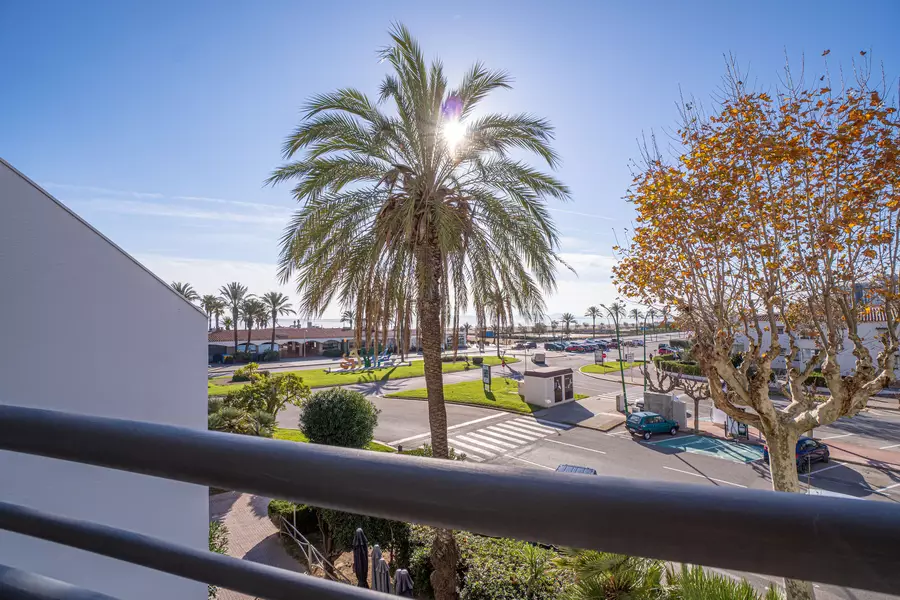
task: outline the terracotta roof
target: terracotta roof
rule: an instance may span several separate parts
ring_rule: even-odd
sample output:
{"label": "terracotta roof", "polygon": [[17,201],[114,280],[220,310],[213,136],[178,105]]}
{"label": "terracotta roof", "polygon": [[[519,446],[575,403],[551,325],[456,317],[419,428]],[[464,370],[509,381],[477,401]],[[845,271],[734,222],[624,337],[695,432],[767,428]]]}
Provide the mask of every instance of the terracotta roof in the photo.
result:
{"label": "terracotta roof", "polygon": [[[305,339],[352,339],[354,335],[353,329],[329,328],[302,328],[276,327],[275,332],[276,343],[280,340]],[[234,330],[222,330],[209,333],[208,342],[234,342]],[[251,341],[257,341],[262,342],[271,340],[272,331],[271,327],[261,329],[253,329],[251,333]],[[247,343],[247,329],[238,329],[238,343]]]}

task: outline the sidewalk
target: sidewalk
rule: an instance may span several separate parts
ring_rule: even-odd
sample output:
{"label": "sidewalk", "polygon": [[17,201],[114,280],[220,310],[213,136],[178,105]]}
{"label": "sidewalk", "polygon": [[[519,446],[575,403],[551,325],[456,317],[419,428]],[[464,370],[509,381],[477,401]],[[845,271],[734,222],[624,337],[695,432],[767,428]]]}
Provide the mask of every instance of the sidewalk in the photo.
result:
{"label": "sidewalk", "polygon": [[[228,555],[262,564],[298,572],[305,572],[304,567],[286,552],[279,537],[279,532],[266,514],[270,498],[238,492],[227,492],[210,496],[209,501],[209,519],[223,521],[228,530]],[[217,598],[221,600],[252,600],[252,597],[225,589],[220,589]]]}
{"label": "sidewalk", "polygon": [[625,415],[616,411],[616,392],[585,398],[537,411],[532,415],[537,418],[546,418],[555,422],[574,425],[606,432],[625,422]]}
{"label": "sidewalk", "polygon": [[[900,452],[895,452],[860,446],[844,442],[828,440],[827,444],[830,450],[831,458],[837,461],[884,470],[900,472]],[[720,425],[707,421],[700,420],[701,433],[722,439],[726,439],[724,433],[724,428]],[[750,438],[746,443],[764,445],[764,438],[756,428],[748,427]],[[692,418],[689,422],[692,431]]]}

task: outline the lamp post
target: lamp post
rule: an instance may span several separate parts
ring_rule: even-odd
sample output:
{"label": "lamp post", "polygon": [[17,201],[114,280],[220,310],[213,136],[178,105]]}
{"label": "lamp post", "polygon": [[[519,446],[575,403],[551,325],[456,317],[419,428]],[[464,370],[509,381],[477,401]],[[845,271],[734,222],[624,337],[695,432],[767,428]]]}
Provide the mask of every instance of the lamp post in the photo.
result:
{"label": "lamp post", "polygon": [[646,322],[648,314],[646,312],[644,317],[643,336],[643,389],[645,395],[647,391],[647,372],[648,368],[647,359],[647,345],[646,326]]}
{"label": "lamp post", "polygon": [[600,305],[607,311],[615,326],[616,334],[616,343],[619,360],[620,372],[623,395],[624,411],[627,416],[629,413],[626,386],[624,376],[624,369],[622,349],[620,345],[621,341],[620,335],[619,318],[624,312],[624,308],[617,302],[615,302],[608,307],[602,304]]}

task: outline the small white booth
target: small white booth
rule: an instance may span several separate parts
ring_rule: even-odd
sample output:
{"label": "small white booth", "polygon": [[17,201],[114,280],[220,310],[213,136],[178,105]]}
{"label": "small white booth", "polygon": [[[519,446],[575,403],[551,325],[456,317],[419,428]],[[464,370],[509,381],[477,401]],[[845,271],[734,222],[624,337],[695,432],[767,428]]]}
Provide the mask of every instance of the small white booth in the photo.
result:
{"label": "small white booth", "polygon": [[525,402],[537,406],[548,407],[574,400],[574,385],[572,369],[567,367],[539,367],[525,372],[523,380],[519,384],[519,392],[523,395]]}

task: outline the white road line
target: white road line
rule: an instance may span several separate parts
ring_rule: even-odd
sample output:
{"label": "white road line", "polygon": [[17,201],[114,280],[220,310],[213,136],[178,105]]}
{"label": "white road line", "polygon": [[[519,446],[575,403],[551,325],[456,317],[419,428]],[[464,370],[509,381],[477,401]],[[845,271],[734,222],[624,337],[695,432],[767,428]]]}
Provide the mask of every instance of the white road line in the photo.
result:
{"label": "white road line", "polygon": [[517,445],[502,441],[490,436],[485,434],[482,430],[475,432],[467,432],[466,436],[486,441],[513,449],[518,447]]}
{"label": "white road line", "polygon": [[487,428],[477,430],[478,433],[492,438],[496,438],[519,444],[527,443],[527,441],[510,436],[496,431],[492,431]]}
{"label": "white road line", "polygon": [[470,452],[474,452],[477,454],[482,455],[486,457],[491,458],[495,456],[494,454],[482,448],[472,446],[463,442],[459,442],[455,437],[449,440],[454,447],[458,447]]}
{"label": "white road line", "polygon": [[842,463],[837,463],[826,467],[813,471],[810,472],[811,475],[816,475],[822,472],[835,468],[840,467],[845,465]]}
{"label": "white road line", "polygon": [[684,474],[714,481],[737,487],[743,488],[747,488],[747,486],[723,480],[710,477],[704,475],[670,467],[665,466],[662,468],[669,470],[677,472]]}
{"label": "white road line", "polygon": [[874,491],[877,493],[880,493],[893,488],[900,486],[900,483],[896,483]]}
{"label": "white road line", "polygon": [[537,437],[532,437],[515,431],[494,426],[491,426],[484,429],[491,433],[501,433],[510,436],[514,440],[524,443],[528,443],[534,441],[541,438]]}
{"label": "white road line", "polygon": [[878,449],[889,449],[897,447],[900,447],[900,443],[896,444],[894,444],[881,447]]}
{"label": "white road line", "polygon": [[526,428],[526,430],[530,430],[544,435],[555,434],[559,433],[558,430],[540,425],[532,424],[525,422],[521,420],[514,420],[509,424],[513,424],[517,426]]}
{"label": "white road line", "polygon": [[[499,413],[491,415],[470,421],[452,426],[446,429],[450,431],[503,416],[508,414],[504,412],[499,412]],[[395,446],[398,444],[431,436],[430,432],[394,441],[387,444],[390,445]]]}
{"label": "white road line", "polygon": [[543,465],[517,457],[511,456],[507,457],[538,467],[554,471],[556,470],[554,468]]}
{"label": "white road line", "polygon": [[841,438],[850,436],[855,435],[852,433],[844,433],[846,434],[841,434],[830,436],[817,438],[820,440],[827,440]]}
{"label": "white road line", "polygon": [[533,441],[534,440],[541,439],[545,434],[541,433],[537,433],[511,424],[499,423],[491,427],[504,431],[508,431],[511,435],[515,435],[526,438]]}
{"label": "white road line", "polygon": [[501,453],[505,452],[507,450],[502,447],[496,445],[481,441],[477,439],[467,436],[459,435],[454,439],[459,440],[465,443],[473,444],[477,447],[481,447]]}
{"label": "white road line", "polygon": [[566,431],[572,428],[572,426],[544,419],[538,418],[534,418],[535,421],[541,424],[554,428]]}
{"label": "white road line", "polygon": [[606,454],[606,452],[599,450],[588,448],[567,443],[547,438],[544,438],[544,442],[545,441],[566,446],[583,450],[597,453],[602,454]]}
{"label": "white road line", "polygon": [[870,408],[867,408],[866,411],[879,416],[893,416],[893,415],[884,411],[882,411]]}

